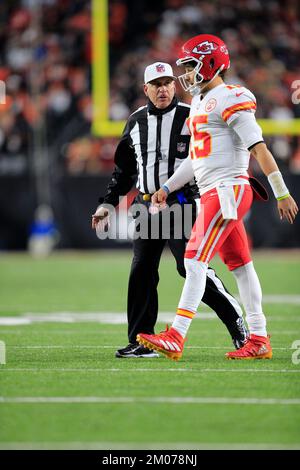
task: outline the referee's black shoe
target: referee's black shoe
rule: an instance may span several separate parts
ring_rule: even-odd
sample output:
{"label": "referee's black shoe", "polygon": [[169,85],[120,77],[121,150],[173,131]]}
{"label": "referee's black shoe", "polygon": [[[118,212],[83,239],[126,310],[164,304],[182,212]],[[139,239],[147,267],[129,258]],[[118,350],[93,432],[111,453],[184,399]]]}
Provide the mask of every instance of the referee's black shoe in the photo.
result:
{"label": "referee's black shoe", "polygon": [[234,322],[227,326],[230,333],[231,334],[233,343],[236,349],[239,349],[243,347],[246,343],[250,335],[248,330],[245,324],[243,317],[241,317],[235,322]]}
{"label": "referee's black shoe", "polygon": [[155,358],[160,357],[158,353],[143,346],[136,342],[137,343],[130,343],[124,348],[122,348],[116,351],[115,356],[115,357],[120,358]]}

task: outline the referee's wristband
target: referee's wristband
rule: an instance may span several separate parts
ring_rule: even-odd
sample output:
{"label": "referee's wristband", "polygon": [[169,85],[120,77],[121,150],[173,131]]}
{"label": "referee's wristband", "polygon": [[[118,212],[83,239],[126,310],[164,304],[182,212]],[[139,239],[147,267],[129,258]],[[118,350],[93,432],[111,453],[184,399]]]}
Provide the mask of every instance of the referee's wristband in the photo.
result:
{"label": "referee's wristband", "polygon": [[285,184],[282,176],[280,172],[281,171],[274,171],[268,175],[268,180],[271,187],[273,191],[274,195],[277,200],[282,200],[290,196],[289,191]]}
{"label": "referee's wristband", "polygon": [[167,193],[168,196],[170,192],[170,191],[167,185],[162,185],[162,189]]}

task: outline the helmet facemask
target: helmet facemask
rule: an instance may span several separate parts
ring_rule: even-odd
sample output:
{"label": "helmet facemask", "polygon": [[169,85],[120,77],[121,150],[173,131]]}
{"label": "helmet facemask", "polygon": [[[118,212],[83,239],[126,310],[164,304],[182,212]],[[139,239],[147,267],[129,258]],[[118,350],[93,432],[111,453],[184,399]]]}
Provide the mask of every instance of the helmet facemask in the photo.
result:
{"label": "helmet facemask", "polygon": [[[193,70],[189,71],[182,75],[178,76],[178,80],[185,91],[190,93],[193,97],[197,95],[204,91],[207,86],[221,73],[224,68],[224,64],[222,64],[214,75],[211,79],[205,81],[203,75],[199,72],[203,66],[203,62],[192,57],[188,57],[186,58],[177,60],[176,64],[180,66],[189,64],[196,63],[196,65]],[[194,82],[191,84],[189,80],[188,80],[192,73],[194,76]],[[207,82],[201,87],[203,81]]]}
{"label": "helmet facemask", "polygon": [[[204,78],[200,71],[203,65],[203,62],[192,57],[188,57],[186,58],[177,60],[176,64],[180,66],[196,64],[194,68],[190,71],[177,77],[184,91],[189,92],[193,96],[194,96],[200,93],[200,89],[199,85],[203,82]],[[189,79],[193,73],[194,75],[194,80],[192,84]]]}

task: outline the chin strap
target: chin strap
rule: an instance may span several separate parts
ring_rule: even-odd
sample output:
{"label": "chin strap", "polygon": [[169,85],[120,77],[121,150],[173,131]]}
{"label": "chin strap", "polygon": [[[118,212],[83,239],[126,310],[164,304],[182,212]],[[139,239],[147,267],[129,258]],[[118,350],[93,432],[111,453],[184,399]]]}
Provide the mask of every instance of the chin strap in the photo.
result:
{"label": "chin strap", "polygon": [[[209,84],[222,72],[224,68],[224,63],[218,70],[211,80],[209,80],[202,88],[200,84],[204,82],[196,82],[189,91],[189,93],[193,96],[195,96],[203,93]],[[196,75],[195,76],[196,78]]]}

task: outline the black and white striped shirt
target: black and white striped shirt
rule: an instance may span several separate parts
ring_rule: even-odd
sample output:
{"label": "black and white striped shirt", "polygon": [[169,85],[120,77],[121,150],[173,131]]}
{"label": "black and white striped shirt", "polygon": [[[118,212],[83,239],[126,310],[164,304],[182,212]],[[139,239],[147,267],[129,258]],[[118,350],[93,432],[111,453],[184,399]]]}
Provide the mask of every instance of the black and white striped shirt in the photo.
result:
{"label": "black and white striped shirt", "polygon": [[127,193],[132,188],[134,175],[136,178],[136,186],[141,193],[152,194],[160,188],[181,164],[188,154],[190,136],[186,122],[190,109],[189,105],[179,102],[175,96],[170,105],[162,110],[155,107],[151,102],[132,113],[127,122],[115,154],[116,167],[109,185],[107,194],[104,199],[105,202],[116,205],[120,196]]}

